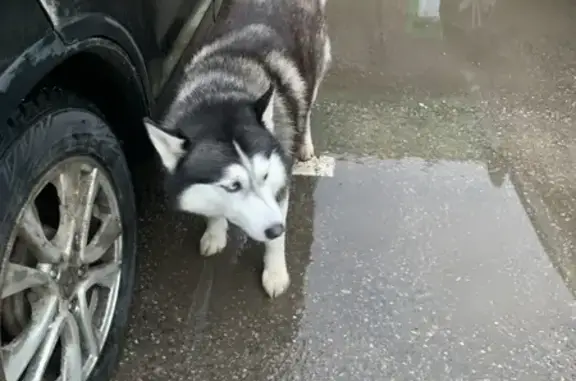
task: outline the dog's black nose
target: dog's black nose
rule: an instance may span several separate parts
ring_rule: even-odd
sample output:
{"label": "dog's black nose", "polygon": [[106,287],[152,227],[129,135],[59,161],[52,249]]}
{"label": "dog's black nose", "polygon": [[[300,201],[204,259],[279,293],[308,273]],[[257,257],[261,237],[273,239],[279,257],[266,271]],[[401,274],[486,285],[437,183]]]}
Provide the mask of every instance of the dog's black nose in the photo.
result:
{"label": "dog's black nose", "polygon": [[265,230],[265,234],[268,239],[270,240],[274,239],[278,237],[284,233],[284,225],[282,224],[275,224]]}

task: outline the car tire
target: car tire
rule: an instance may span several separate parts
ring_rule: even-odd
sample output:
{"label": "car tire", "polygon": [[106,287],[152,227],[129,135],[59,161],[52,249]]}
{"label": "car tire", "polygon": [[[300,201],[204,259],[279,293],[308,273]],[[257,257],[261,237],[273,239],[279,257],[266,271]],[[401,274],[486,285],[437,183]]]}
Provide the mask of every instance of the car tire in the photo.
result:
{"label": "car tire", "polygon": [[[56,88],[41,90],[36,96],[22,104],[8,122],[10,131],[17,136],[0,158],[0,254],[2,258],[0,285],[6,288],[7,272],[12,260],[10,256],[14,247],[16,226],[20,223],[25,208],[43,176],[61,163],[79,157],[95,163],[104,177],[115,198],[114,204],[118,211],[117,225],[120,232],[114,243],[114,248],[121,259],[116,262],[118,277],[114,286],[115,304],[106,305],[108,310],[107,337],[98,344],[102,348],[98,355],[92,356],[93,364],[88,381],[108,381],[117,367],[121,354],[122,345],[129,318],[136,271],[136,248],[137,216],[131,175],[121,145],[97,107],[89,101],[81,98],[70,92]],[[2,370],[6,370],[7,359],[3,358]],[[71,241],[77,242],[78,236],[73,232]],[[53,355],[49,363],[55,363]],[[59,305],[57,312],[63,308]]]}

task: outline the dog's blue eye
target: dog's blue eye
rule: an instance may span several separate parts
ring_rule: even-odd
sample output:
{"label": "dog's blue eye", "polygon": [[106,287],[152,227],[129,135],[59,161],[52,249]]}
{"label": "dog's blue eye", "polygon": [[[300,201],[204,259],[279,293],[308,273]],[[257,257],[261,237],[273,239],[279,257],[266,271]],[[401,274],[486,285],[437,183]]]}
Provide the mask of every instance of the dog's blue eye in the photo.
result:
{"label": "dog's blue eye", "polygon": [[231,193],[236,192],[242,189],[242,185],[240,182],[236,181],[230,185],[225,187],[226,190]]}

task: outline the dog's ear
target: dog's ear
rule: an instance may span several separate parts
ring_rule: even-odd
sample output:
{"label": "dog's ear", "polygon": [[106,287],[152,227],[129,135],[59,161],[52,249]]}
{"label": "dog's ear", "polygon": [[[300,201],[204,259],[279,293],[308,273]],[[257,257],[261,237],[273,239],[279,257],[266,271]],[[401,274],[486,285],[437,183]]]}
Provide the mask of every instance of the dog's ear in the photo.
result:
{"label": "dog's ear", "polygon": [[170,133],[163,129],[149,118],[144,118],[143,121],[151,141],[154,147],[158,153],[165,168],[170,172],[174,170],[178,162],[185,152],[184,147],[185,139]]}
{"label": "dog's ear", "polygon": [[271,83],[269,87],[266,91],[254,104],[254,110],[260,121],[270,132],[274,132],[274,122],[273,118],[274,114],[274,87]]}

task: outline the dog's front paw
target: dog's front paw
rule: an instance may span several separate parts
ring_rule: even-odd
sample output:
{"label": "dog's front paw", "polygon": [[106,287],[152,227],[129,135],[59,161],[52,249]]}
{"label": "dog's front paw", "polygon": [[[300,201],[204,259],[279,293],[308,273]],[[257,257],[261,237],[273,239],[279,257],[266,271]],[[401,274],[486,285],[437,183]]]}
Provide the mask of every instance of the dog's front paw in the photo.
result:
{"label": "dog's front paw", "polygon": [[226,247],[227,241],[227,231],[224,229],[207,229],[203,235],[200,242],[200,251],[201,255],[206,256],[210,256],[218,253],[222,251]]}
{"label": "dog's front paw", "polygon": [[279,268],[277,269],[264,269],[262,276],[262,283],[264,288],[266,292],[271,298],[275,298],[285,292],[288,287],[290,283],[290,278],[286,268]]}

